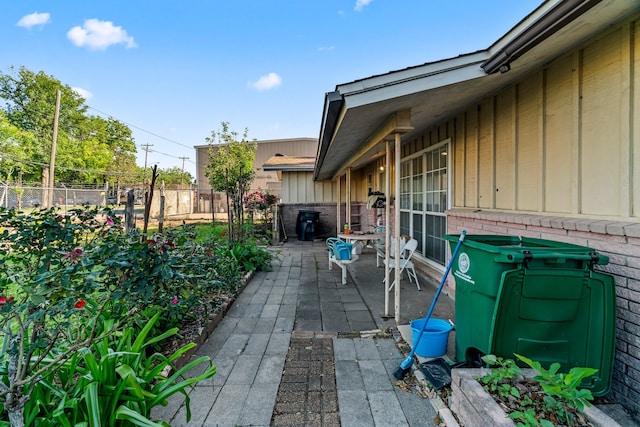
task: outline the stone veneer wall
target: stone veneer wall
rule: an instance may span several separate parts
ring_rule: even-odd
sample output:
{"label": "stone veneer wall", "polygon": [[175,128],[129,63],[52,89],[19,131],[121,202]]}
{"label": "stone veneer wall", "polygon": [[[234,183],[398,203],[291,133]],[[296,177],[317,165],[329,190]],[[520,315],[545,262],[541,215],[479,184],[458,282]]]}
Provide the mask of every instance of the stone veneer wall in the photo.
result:
{"label": "stone veneer wall", "polygon": [[616,347],[612,387],[609,397],[634,412],[640,412],[640,223],[585,219],[499,212],[460,210],[447,210],[448,222],[448,234],[458,234],[464,229],[469,234],[492,234],[511,235],[553,240],[590,247],[609,257],[609,264],[595,268],[614,276],[616,285],[617,309]]}

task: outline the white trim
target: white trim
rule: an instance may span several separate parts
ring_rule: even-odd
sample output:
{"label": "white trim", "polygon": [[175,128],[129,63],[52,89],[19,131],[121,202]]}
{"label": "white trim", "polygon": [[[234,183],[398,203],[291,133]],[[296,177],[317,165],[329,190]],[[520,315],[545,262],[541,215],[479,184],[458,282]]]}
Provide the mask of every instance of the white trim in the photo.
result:
{"label": "white trim", "polygon": [[[409,155],[402,158],[402,161],[409,160],[413,158],[417,157],[426,153],[426,152],[438,149],[443,145],[450,144],[452,140],[452,138],[450,137],[436,143],[417,152]],[[450,165],[448,160],[447,169]],[[450,156],[450,153],[448,153],[447,156]]]}
{"label": "white trim", "polygon": [[[425,239],[428,233],[426,219],[427,216],[434,216],[443,217],[445,221],[445,233],[448,228],[448,218],[446,214],[446,210],[450,209],[452,194],[452,170],[451,150],[453,149],[452,138],[449,137],[421,150],[406,156],[401,159],[401,165],[416,159],[421,159],[423,164],[422,169],[423,181],[421,193],[422,197],[422,210],[417,210],[413,208],[413,198],[414,194],[413,181],[415,174],[414,169],[410,162],[410,177],[405,177],[410,179],[410,186],[409,191],[410,197],[408,203],[409,208],[402,208],[402,193],[398,193],[398,209],[399,213],[403,212],[409,214],[409,230],[414,230],[414,214],[421,214],[423,223],[421,227],[422,231],[421,252],[416,252],[416,257],[425,264],[442,269],[444,264],[440,264],[426,257],[424,253],[426,249],[425,244]],[[446,148],[447,158],[445,162],[446,166],[446,205],[441,207],[444,212],[428,211],[426,198],[427,192],[427,181],[423,176],[429,172],[426,154],[443,149]],[[399,168],[397,179],[401,182],[403,178],[402,175],[402,167]],[[446,261],[446,255],[443,263]]]}

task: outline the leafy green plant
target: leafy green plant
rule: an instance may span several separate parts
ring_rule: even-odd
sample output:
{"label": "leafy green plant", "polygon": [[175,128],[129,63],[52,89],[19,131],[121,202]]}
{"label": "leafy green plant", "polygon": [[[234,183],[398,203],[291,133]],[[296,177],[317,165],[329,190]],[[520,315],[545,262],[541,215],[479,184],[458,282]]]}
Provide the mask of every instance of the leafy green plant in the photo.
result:
{"label": "leafy green plant", "polygon": [[583,410],[585,406],[589,406],[593,397],[590,390],[578,388],[582,381],[598,371],[592,368],[573,367],[568,373],[560,373],[560,363],[551,364],[549,369],[545,369],[540,362],[532,360],[522,355],[514,355],[522,362],[535,370],[538,374],[529,380],[525,380],[520,369],[514,360],[488,355],[482,357],[483,361],[492,368],[488,373],[478,379],[484,389],[505,407],[510,409],[508,416],[515,421],[518,427],[552,427],[556,425],[576,425],[579,411]]}
{"label": "leafy green plant", "polygon": [[575,367],[570,369],[568,373],[562,373],[558,372],[561,366],[559,363],[552,363],[548,370],[542,367],[540,362],[532,360],[522,355],[514,354],[517,358],[538,372],[534,379],[540,383],[547,396],[545,396],[545,403],[550,410],[563,414],[572,423],[574,416],[572,412],[566,410],[566,406],[572,409],[582,411],[585,406],[591,406],[590,402],[593,398],[591,391],[584,388],[580,389],[579,386],[583,380],[597,373],[598,369],[583,367]]}
{"label": "leafy green plant", "polygon": [[[102,339],[95,341],[90,347],[84,347],[57,369],[53,375],[35,387],[36,395],[29,400],[25,407],[25,425],[47,425],[50,419],[55,425],[70,426],[76,425],[117,426],[134,425],[151,427],[168,426],[166,422],[150,420],[152,407],[167,404],[167,400],[172,394],[181,393],[185,395],[188,422],[191,416],[188,391],[196,383],[216,375],[216,369],[208,357],[201,357],[176,370],[174,362],[196,344],[185,345],[168,357],[156,353],[146,356],[146,349],[176,333],[177,327],[156,336],[150,336],[150,332],[159,317],[159,313],[152,317],[141,331],[130,327],[121,331],[111,318],[102,322]],[[184,374],[203,364],[208,365],[200,375],[186,378]]]}
{"label": "leafy green plant", "polygon": [[[84,371],[75,389],[74,397],[80,399],[80,403],[75,409],[84,413],[90,425],[113,426],[124,425],[120,420],[142,425],[155,426],[159,424],[151,421],[151,409],[158,405],[166,405],[169,397],[177,392],[185,395],[188,422],[191,416],[187,390],[198,382],[211,377],[217,372],[209,357],[204,356],[190,362],[181,369],[175,370],[174,362],[183,354],[196,345],[192,343],[184,346],[168,357],[156,352],[149,357],[145,357],[145,349],[177,333],[178,329],[174,328],[154,337],[147,336],[161,313],[157,313],[139,333],[133,328],[128,328],[117,341],[112,343],[107,340],[100,341],[82,353]],[[203,373],[186,379],[184,374],[202,364],[209,364]],[[166,368],[174,368],[169,377],[164,374]]]}
{"label": "leafy green plant", "polygon": [[495,392],[501,396],[506,396],[511,395],[520,399],[520,392],[506,380],[515,378],[522,375],[522,372],[513,359],[506,359],[492,355],[486,355],[481,358],[486,364],[492,368],[488,373],[479,379],[485,391],[491,392]]}
{"label": "leafy green plant", "polygon": [[242,267],[245,272],[257,270],[268,271],[272,271],[271,262],[274,257],[274,253],[263,247],[258,245],[255,240],[248,239],[243,242],[235,242],[230,244],[229,249],[231,255],[236,262]]}

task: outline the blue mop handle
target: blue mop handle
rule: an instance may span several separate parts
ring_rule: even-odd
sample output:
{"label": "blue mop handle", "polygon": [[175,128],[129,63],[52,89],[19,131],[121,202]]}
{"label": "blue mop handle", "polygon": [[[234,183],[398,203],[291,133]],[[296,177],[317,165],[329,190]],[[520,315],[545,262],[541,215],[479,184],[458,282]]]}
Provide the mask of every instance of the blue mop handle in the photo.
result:
{"label": "blue mop handle", "polygon": [[463,241],[466,235],[466,230],[463,230],[460,236],[456,246],[453,252],[444,274],[425,318],[425,320],[420,331],[416,345],[412,348],[410,356],[412,358],[415,351],[421,338],[433,311],[438,298],[443,288],[456,256]]}

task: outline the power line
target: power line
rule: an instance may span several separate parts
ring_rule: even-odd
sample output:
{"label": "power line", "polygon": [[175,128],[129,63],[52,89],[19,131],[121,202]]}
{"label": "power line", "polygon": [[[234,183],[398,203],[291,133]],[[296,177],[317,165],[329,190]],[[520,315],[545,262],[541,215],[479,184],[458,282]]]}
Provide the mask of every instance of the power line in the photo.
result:
{"label": "power line", "polygon": [[[176,159],[180,159],[180,157],[162,152],[155,150],[148,150],[148,152],[151,152]],[[145,147],[145,144],[141,144],[141,147]],[[144,148],[142,149],[145,151],[146,151]]]}
{"label": "power line", "polygon": [[93,107],[87,105],[88,108],[93,110],[101,114],[117,120],[129,126],[151,135],[161,139],[186,148],[193,149],[193,146],[189,146],[160,135],[135,125],[126,121],[120,119],[108,113],[99,110]]}
{"label": "power line", "polygon": [[[134,176],[135,174],[128,173],[122,172],[111,172],[100,170],[96,170],[81,168],[75,168],[57,165],[56,168],[61,169],[77,172],[81,172],[92,173],[102,175],[109,175],[118,176],[129,175]],[[32,161],[28,160],[21,159],[5,153],[2,153],[0,157],[9,159],[18,163],[23,163],[46,167],[50,165],[48,163]]]}
{"label": "power line", "polygon": [[[192,150],[195,148],[163,136],[128,122],[120,119],[110,114],[97,109],[86,104],[84,104],[87,108],[95,111],[103,115],[118,121],[130,127],[132,127],[148,134],[166,141],[180,146]],[[41,118],[50,119],[49,115],[48,115],[36,110],[22,107],[22,110],[26,111],[27,113]],[[180,157],[154,150],[152,152],[176,159],[180,159]],[[194,162],[188,162],[194,164]]]}

